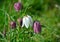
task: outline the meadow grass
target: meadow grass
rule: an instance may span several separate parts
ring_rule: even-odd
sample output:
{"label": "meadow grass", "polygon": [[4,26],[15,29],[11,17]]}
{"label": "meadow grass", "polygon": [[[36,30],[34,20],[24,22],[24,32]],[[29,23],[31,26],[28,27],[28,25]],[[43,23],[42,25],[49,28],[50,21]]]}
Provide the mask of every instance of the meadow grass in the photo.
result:
{"label": "meadow grass", "polygon": [[[42,8],[42,10],[38,10],[34,8],[28,7],[28,8],[24,14],[25,9],[28,5],[28,4],[21,10],[18,12],[15,11],[14,7],[14,3],[18,1],[16,0],[5,0],[7,1],[3,0],[5,1],[1,1],[0,8],[0,42],[60,42],[60,10],[56,8],[50,9],[47,8],[47,3],[45,8],[45,6],[41,6],[44,7],[44,11]],[[23,18],[23,16],[27,15],[27,14],[31,16],[33,20],[37,20],[41,23],[42,27],[41,33],[37,34],[35,34],[32,27],[29,27],[27,30],[26,27],[20,28],[17,22],[17,19],[20,18],[18,17]],[[11,29],[9,25],[10,20],[11,21],[16,21],[17,25],[17,27],[15,29]],[[6,31],[6,35],[5,37],[3,33],[2,33],[5,29]],[[23,5],[25,5],[24,2],[25,1],[22,1]],[[33,3],[33,1],[30,2]],[[30,4],[31,3],[27,2],[28,3]]]}

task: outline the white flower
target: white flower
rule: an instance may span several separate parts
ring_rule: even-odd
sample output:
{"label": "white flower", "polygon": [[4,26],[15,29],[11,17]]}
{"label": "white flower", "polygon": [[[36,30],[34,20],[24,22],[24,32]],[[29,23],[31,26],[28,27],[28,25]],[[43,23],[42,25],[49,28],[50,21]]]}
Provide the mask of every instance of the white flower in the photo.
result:
{"label": "white flower", "polygon": [[28,16],[24,16],[23,19],[22,24],[22,28],[24,25],[27,29],[28,27],[33,25],[33,21],[31,17],[32,16],[26,15]]}
{"label": "white flower", "polygon": [[55,7],[58,8],[59,8],[59,5],[55,4]]}

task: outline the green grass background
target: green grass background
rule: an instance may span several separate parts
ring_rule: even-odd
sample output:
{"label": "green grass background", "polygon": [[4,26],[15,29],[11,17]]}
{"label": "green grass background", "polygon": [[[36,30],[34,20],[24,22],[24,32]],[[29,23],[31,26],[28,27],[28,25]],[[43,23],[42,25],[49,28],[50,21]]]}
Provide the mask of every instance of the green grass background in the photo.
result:
{"label": "green grass background", "polygon": [[[55,4],[60,5],[60,0],[22,0],[23,9],[18,12],[16,12],[16,10],[14,8],[14,3],[19,1],[17,0],[1,0],[0,3],[0,42],[60,42],[60,8],[56,8],[55,5]],[[23,16],[27,15],[27,14],[31,16],[33,20],[38,20],[41,24],[42,26],[43,24],[42,28],[41,33],[37,34],[34,34],[32,26],[31,28],[30,26],[27,30],[24,26],[24,28],[20,28],[19,25],[17,25],[16,29],[11,29],[9,25],[9,22],[14,20],[14,22],[15,20],[17,24],[18,24],[17,21],[17,19],[20,18],[18,17],[23,18]],[[4,30],[5,28],[6,32],[6,36],[5,37],[2,33]],[[26,13],[25,11],[26,9]]]}

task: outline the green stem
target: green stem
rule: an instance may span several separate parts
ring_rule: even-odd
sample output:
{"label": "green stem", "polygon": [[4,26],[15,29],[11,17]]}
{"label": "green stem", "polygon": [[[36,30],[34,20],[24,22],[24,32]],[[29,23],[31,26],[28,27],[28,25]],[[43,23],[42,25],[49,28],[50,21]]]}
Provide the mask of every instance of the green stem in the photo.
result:
{"label": "green stem", "polygon": [[[5,16],[7,15],[8,18],[13,20],[14,21],[12,17],[10,17],[8,13],[6,11],[2,9],[0,9],[2,11],[5,13]],[[5,18],[6,18],[7,17],[5,17]]]}

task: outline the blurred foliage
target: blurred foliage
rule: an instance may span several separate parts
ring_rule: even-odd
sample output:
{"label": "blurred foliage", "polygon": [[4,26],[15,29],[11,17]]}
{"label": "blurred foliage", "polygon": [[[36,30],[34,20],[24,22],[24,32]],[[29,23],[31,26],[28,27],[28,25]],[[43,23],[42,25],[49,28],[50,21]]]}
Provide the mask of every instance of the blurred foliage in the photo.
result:
{"label": "blurred foliage", "polygon": [[[0,0],[0,33],[1,31],[0,36],[0,42],[60,42],[60,8],[59,10],[60,4],[60,0],[36,0],[38,1],[34,0],[22,0],[22,2],[21,2],[23,5],[23,9],[21,11],[17,12],[15,11],[14,7],[14,3],[19,1],[17,0]],[[42,30],[40,34],[34,34],[33,30],[30,26],[29,29],[24,28],[26,27],[22,28],[19,28],[19,26],[16,27],[16,29],[12,29],[10,28],[9,23],[10,21],[15,20],[17,23],[17,18],[20,17],[22,18],[24,15],[28,15],[27,14],[31,15],[33,19],[33,20],[37,20],[40,21],[41,25],[45,26],[41,28],[43,29]],[[6,36],[4,37],[5,36],[1,33],[4,31],[4,27],[6,30]],[[56,3],[59,7],[55,7]],[[9,16],[7,16],[8,13]],[[9,19],[10,16],[11,19]],[[19,17],[18,15],[19,13]],[[25,11],[27,12],[24,12]]]}

